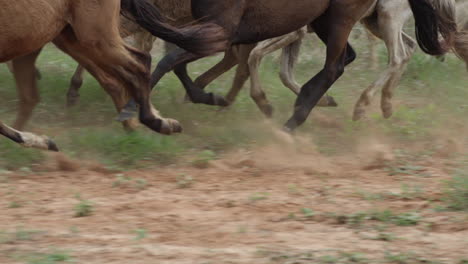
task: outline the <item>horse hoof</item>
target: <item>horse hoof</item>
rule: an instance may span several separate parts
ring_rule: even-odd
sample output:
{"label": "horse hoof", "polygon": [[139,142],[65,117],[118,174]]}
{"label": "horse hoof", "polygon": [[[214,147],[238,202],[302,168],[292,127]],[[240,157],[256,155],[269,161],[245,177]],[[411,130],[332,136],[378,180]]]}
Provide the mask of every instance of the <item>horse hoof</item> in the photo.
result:
{"label": "horse hoof", "polygon": [[260,107],[260,109],[265,116],[269,119],[272,118],[274,111],[274,107],[273,109],[272,105],[268,104],[266,105],[264,105]]}
{"label": "horse hoof", "polygon": [[131,119],[136,117],[137,115],[137,110],[135,109],[130,109],[124,108],[119,114],[116,119],[116,121],[121,122],[123,122]]}
{"label": "horse hoof", "polygon": [[327,96],[328,104],[327,106],[330,107],[338,107],[338,104],[335,99],[331,96]]}
{"label": "horse hoof", "polygon": [[393,113],[392,109],[384,109],[383,112],[383,116],[385,119],[389,119],[393,114]]}
{"label": "horse hoof", "polygon": [[161,124],[160,133],[166,135],[170,135],[174,133],[181,133],[183,130],[182,126],[180,124],[177,120],[168,118],[167,119],[163,119]]}
{"label": "horse hoof", "polygon": [[57,146],[55,142],[50,139],[47,139],[47,144],[49,152],[50,151],[59,152],[58,146]]}
{"label": "horse hoof", "polygon": [[76,96],[67,96],[66,107],[69,108],[73,107],[78,103],[80,96],[78,95]]}
{"label": "horse hoof", "polygon": [[358,121],[362,119],[365,115],[365,110],[361,108],[356,108],[354,111],[353,115],[353,119],[352,120],[354,121]]}
{"label": "horse hoof", "polygon": [[229,106],[230,104],[225,98],[219,95],[213,94],[212,93],[213,105],[225,107]]}

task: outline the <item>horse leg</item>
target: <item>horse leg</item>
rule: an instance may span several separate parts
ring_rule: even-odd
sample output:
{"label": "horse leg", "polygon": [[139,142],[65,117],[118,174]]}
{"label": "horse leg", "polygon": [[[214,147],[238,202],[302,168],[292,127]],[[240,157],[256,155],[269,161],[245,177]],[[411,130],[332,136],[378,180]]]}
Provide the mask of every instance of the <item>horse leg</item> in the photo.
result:
{"label": "horse leg", "polygon": [[[298,59],[300,50],[305,33],[307,33],[307,29],[305,27],[302,29],[297,31],[289,34],[292,34],[298,38],[295,40],[291,40],[292,42],[288,45],[283,48],[281,57],[280,70],[280,78],[283,84],[287,87],[297,95],[299,94],[301,86],[297,82],[294,76],[293,71]],[[325,94],[319,101],[317,104],[318,107],[334,107],[338,106],[338,105],[332,96]]]}
{"label": "horse leg", "polygon": [[17,116],[15,121],[13,127],[17,129],[22,129],[30,118],[35,107],[39,102],[39,93],[37,85],[36,72],[35,63],[37,58],[40,53],[40,50],[21,57],[16,58],[12,60],[12,66],[14,77],[16,82],[19,99]]}
{"label": "horse leg", "polygon": [[244,45],[238,45],[238,65],[234,79],[231,88],[226,96],[226,99],[230,105],[234,102],[239,92],[242,88],[248,79],[250,75],[248,61],[248,59],[252,50],[257,44],[246,44]]}
{"label": "horse leg", "polygon": [[393,110],[391,99],[392,99],[394,90],[397,86],[406,68],[406,66],[413,54],[416,48],[416,42],[402,31],[401,30],[398,38],[399,42],[397,43],[400,45],[395,45],[396,43],[391,44],[387,46],[394,48],[390,53],[390,67],[394,69],[392,72],[392,76],[384,86],[382,90],[381,103],[381,108],[384,118],[388,118],[392,116]]}
{"label": "horse leg", "polygon": [[[182,83],[190,100],[194,103],[201,103],[211,105],[228,106],[228,102],[223,97],[211,93],[207,93],[195,85],[188,75],[186,68],[187,63],[195,61],[205,56],[188,52],[180,48],[176,48],[164,57],[158,64],[151,76],[150,87],[154,87],[166,73],[174,70],[174,72]],[[129,101],[122,110],[118,118],[119,121],[123,121],[133,117],[138,109],[138,103],[134,100],[130,99]],[[175,67],[179,65],[179,69]],[[150,88],[149,92],[151,92]]]}
{"label": "horse leg", "polygon": [[32,133],[19,131],[12,128],[4,124],[0,120],[0,134],[19,144],[23,145],[24,147],[28,147],[41,149],[53,151],[58,151],[58,148],[56,144],[46,136],[40,136]]}
{"label": "horse leg", "polygon": [[[222,60],[207,71],[200,76],[194,81],[195,85],[201,89],[205,89],[208,85],[220,76],[238,64],[238,56],[235,51],[237,47],[232,47],[226,51]],[[184,101],[186,102],[190,101],[188,95],[185,95]]]}
{"label": "horse leg", "polygon": [[327,53],[325,65],[323,69],[303,86],[296,101],[293,115],[284,126],[287,131],[292,131],[299,126],[304,123],[311,111],[320,99],[340,76],[344,73],[345,65],[351,63],[355,58],[355,53],[351,46],[346,42],[348,38],[354,23],[350,23],[354,20],[357,21],[358,18],[352,14],[346,14],[341,10],[347,10],[338,3],[335,9],[332,5],[325,15],[315,20],[312,25],[318,35],[327,45]]}
{"label": "horse leg", "polygon": [[275,38],[264,41],[259,43],[255,49],[251,53],[248,61],[251,77],[251,96],[261,111],[269,118],[273,115],[273,108],[267,98],[261,86],[258,68],[263,57],[266,55],[284,47],[298,40],[300,37],[297,32],[293,32],[288,34]]}
{"label": "horse leg", "polygon": [[235,51],[236,47],[232,47],[226,51],[222,60],[214,66],[197,78],[194,82],[197,87],[204,89],[208,84],[212,82],[217,78],[238,64],[238,57]]}
{"label": "horse leg", "polygon": [[153,48],[153,44],[157,38],[147,32],[138,32],[134,34],[135,44],[135,48],[149,53],[152,49]]}
{"label": "horse leg", "polygon": [[[196,60],[204,56],[188,52],[180,48],[177,48],[164,57],[158,64],[156,68],[151,77],[151,87],[154,87],[165,74],[173,70],[182,82],[183,83],[189,97],[193,103],[201,103],[210,105],[227,106],[228,104],[226,100],[222,97],[211,93],[207,93],[193,83],[188,76],[186,70],[183,65]],[[179,71],[176,71],[176,66],[179,65]]]}
{"label": "horse leg", "polygon": [[370,105],[372,99],[379,87],[383,87],[394,83],[392,79],[398,79],[397,75],[400,75],[411,55],[411,45],[408,45],[408,51],[406,51],[406,46],[402,36],[402,28],[406,20],[409,16],[408,12],[404,10],[391,10],[387,11],[384,7],[380,8],[378,7],[379,16],[374,18],[374,17],[367,18],[362,20],[363,24],[377,37],[384,40],[389,54],[389,64],[386,70],[381,73],[379,78],[366,89],[364,91],[361,95],[355,106],[353,116],[354,121],[360,120],[364,116],[366,111],[366,107]]}
{"label": "horse leg", "polygon": [[67,92],[67,102],[66,106],[68,107],[72,107],[76,105],[78,103],[80,95],[79,93],[79,89],[81,88],[83,81],[83,75],[85,70],[83,66],[79,65],[78,65],[72,77],[70,82],[70,86]]}
{"label": "horse leg", "polygon": [[377,70],[378,68],[378,62],[377,43],[377,38],[368,30],[366,30],[366,33],[368,41],[368,47],[370,55],[369,64],[369,68],[373,70]]}

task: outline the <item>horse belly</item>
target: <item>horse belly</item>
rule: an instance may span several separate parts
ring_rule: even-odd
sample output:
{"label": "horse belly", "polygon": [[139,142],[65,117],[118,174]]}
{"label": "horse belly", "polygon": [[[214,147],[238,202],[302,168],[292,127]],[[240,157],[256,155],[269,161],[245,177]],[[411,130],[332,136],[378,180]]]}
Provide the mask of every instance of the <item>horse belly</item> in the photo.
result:
{"label": "horse belly", "polygon": [[16,0],[14,1],[7,1],[0,9],[0,62],[7,61],[19,56],[25,55],[39,49],[47,43],[54,39],[66,25],[64,18],[65,14],[63,1],[53,0]]}
{"label": "horse belly", "polygon": [[313,21],[325,12],[329,5],[329,1],[325,0],[278,0],[274,1],[270,0],[257,0],[249,2],[243,16],[238,28],[237,33],[233,41],[234,44],[241,44],[252,43],[283,35],[299,29]]}

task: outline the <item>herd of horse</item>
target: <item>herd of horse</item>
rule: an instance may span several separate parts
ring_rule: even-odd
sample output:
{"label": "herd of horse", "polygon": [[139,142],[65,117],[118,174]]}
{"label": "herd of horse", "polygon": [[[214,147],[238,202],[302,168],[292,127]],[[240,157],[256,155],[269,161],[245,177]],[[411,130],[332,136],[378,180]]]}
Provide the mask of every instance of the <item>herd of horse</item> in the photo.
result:
{"label": "herd of horse", "polygon": [[[283,83],[297,95],[293,115],[285,124],[285,131],[292,131],[303,123],[315,106],[336,106],[336,101],[325,93],[343,73],[346,66],[355,60],[356,54],[348,41],[352,29],[359,20],[374,36],[385,41],[389,58],[387,69],[361,95],[355,106],[353,120],[362,118],[376,91],[382,86],[381,107],[384,117],[389,118],[393,113],[391,100],[393,92],[418,44],[425,53],[439,57],[452,50],[468,64],[468,21],[457,21],[457,10],[468,9],[468,2],[456,4],[454,0],[297,0],[293,4],[285,0],[104,0],[18,0],[4,2],[0,14],[0,62],[9,62],[16,81],[19,97],[19,107],[15,123],[12,128],[0,121],[0,134],[24,146],[58,151],[56,144],[47,137],[21,131],[39,100],[37,81],[40,75],[34,64],[43,46],[50,42],[79,62],[66,97],[69,106],[77,103],[84,70],[89,71],[112,98],[124,127],[134,130],[136,114],[140,122],[154,131],[164,134],[180,133],[183,129],[177,120],[162,117],[152,104],[150,98],[151,90],[167,72],[173,71],[181,82],[191,102],[212,105],[227,106],[233,103],[239,91],[250,77],[250,95],[261,111],[268,117],[272,116],[273,108],[261,86],[258,69],[262,56],[282,48],[280,77]],[[314,32],[327,46],[326,59],[323,69],[301,87],[294,78],[293,71],[302,41],[307,32]],[[188,63],[224,51],[224,59],[194,81],[189,76],[186,68]],[[223,97],[203,90],[213,80],[238,64],[232,87],[227,96]],[[149,52],[156,37],[173,44],[151,75],[151,59]],[[404,32],[403,27],[412,15],[415,19],[416,41]],[[128,46],[122,39],[133,34],[137,47]]]}

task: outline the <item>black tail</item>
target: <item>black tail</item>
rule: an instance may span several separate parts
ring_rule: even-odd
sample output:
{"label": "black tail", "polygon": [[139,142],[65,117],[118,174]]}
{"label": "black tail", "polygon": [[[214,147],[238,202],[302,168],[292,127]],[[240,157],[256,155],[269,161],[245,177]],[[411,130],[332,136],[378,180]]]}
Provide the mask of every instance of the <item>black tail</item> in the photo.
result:
{"label": "black tail", "polygon": [[[416,36],[419,45],[424,52],[431,55],[443,55],[448,51],[453,43],[454,37],[457,31],[455,20],[455,16],[453,8],[451,6],[451,0],[433,0],[436,4],[431,4],[429,0],[409,0],[409,3],[413,12],[416,24]],[[444,38],[443,42],[439,41],[439,33]]]}
{"label": "black tail", "polygon": [[211,23],[202,23],[179,28],[172,26],[167,23],[165,18],[155,6],[147,0],[121,0],[121,9],[123,15],[134,21],[143,28],[155,36],[167,41],[175,44],[188,51],[202,55],[209,55],[226,50],[228,43],[224,29],[218,25]]}

